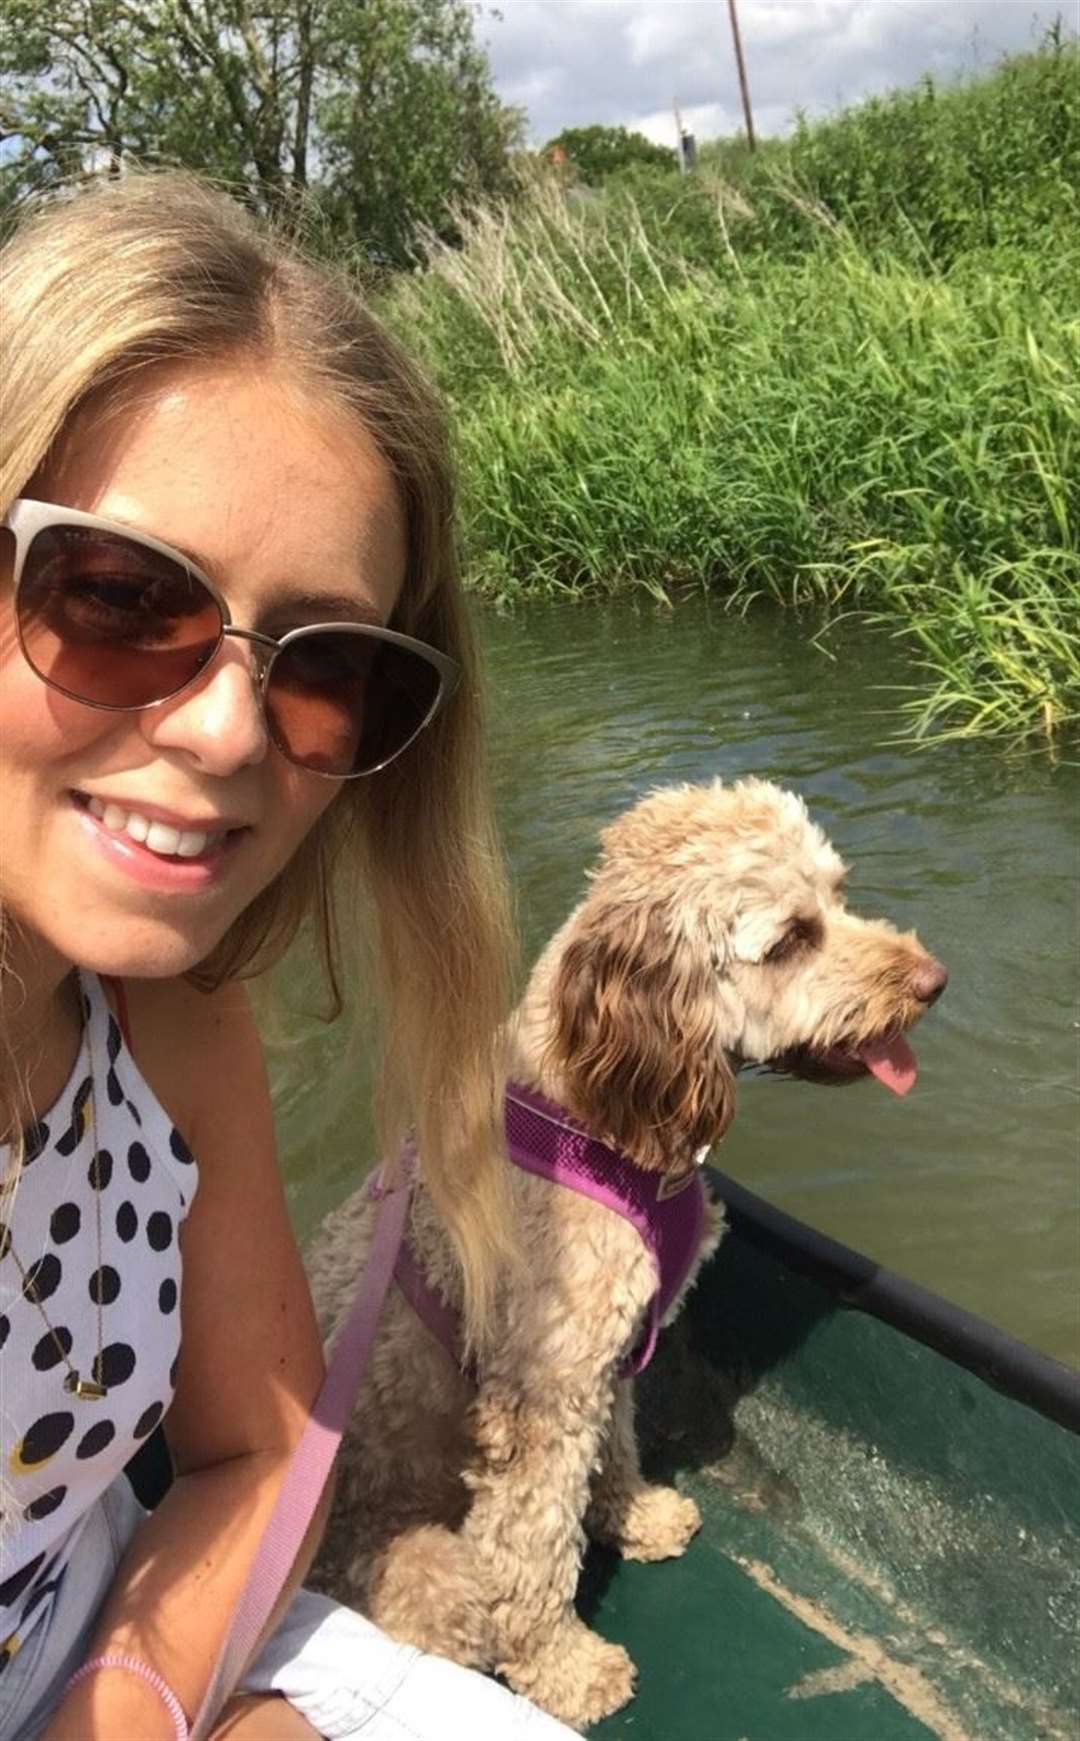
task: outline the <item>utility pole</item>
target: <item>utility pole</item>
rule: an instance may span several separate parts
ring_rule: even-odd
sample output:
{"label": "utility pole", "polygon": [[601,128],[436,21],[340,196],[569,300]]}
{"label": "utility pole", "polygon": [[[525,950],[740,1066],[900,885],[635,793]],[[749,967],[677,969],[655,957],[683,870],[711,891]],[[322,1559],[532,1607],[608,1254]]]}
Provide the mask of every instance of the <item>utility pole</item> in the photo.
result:
{"label": "utility pole", "polygon": [[676,137],[676,147],[680,174],[684,175],[697,167],[696,139],[684,126],[677,96],[673,101],[673,108]]}
{"label": "utility pole", "polygon": [[746,128],[748,147],[750,151],[754,151],[756,147],[749,93],[736,8],[736,0],[728,0],[728,5]]}

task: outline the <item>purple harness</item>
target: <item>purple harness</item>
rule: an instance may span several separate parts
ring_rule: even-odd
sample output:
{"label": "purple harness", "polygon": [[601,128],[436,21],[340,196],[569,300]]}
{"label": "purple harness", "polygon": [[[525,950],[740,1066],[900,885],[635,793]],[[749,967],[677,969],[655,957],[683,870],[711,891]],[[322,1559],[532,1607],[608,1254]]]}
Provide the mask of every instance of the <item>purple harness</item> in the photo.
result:
{"label": "purple harness", "polygon": [[[588,1197],[621,1215],[636,1228],[656,1264],[658,1280],[640,1341],[621,1369],[621,1376],[630,1377],[644,1369],[652,1356],[661,1323],[684,1285],[702,1241],[706,1200],[700,1174],[696,1169],[673,1190],[663,1174],[642,1168],[629,1156],[598,1141],[570,1119],[564,1109],[514,1082],[507,1087],[505,1113],[508,1157],[517,1167]],[[459,1316],[428,1283],[407,1237],[402,1243],[394,1272],[395,1281],[418,1315],[456,1361],[460,1361]],[[370,1194],[381,1194],[374,1182]]]}

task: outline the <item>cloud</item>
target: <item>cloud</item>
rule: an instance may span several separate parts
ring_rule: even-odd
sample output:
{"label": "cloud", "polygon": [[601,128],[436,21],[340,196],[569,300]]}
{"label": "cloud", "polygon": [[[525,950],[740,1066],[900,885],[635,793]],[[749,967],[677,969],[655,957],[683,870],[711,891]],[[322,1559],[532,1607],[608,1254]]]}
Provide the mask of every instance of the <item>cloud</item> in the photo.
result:
{"label": "cloud", "polygon": [[[703,139],[741,127],[741,109],[727,11],[722,0],[500,0],[501,15],[481,15],[478,33],[487,46],[500,95],[528,110],[530,139],[537,145],[567,127],[597,122],[634,127],[667,144],[674,143],[673,103],[677,100],[687,125]],[[990,68],[1002,54],[1031,48],[1061,11],[1072,26],[1080,25],[1080,0],[851,0],[739,0],[738,10],[757,130],[763,134],[785,132],[798,108],[814,117],[893,87],[909,85],[926,71],[943,80]]]}

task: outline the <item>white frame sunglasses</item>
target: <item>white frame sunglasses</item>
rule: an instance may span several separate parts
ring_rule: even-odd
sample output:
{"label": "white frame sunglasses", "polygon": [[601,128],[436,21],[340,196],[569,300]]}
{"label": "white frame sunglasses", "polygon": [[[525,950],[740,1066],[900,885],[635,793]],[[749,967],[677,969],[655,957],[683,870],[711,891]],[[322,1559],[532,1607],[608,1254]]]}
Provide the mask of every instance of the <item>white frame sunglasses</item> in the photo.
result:
{"label": "white frame sunglasses", "polygon": [[[378,772],[398,758],[427,726],[452,695],[461,678],[461,668],[450,656],[411,636],[373,624],[333,621],[301,626],[278,638],[233,624],[227,602],[208,575],[186,555],[153,536],[87,512],[22,497],[17,499],[0,522],[13,536],[15,548],[12,568],[16,629],[22,654],[35,674],[51,688],[85,705],[112,712],[141,712],[170,700],[196,682],[210,666],[227,637],[244,640],[252,646],[255,684],[268,734],[279,751],[296,766],[329,779],[352,779]],[[99,531],[113,539],[146,549],[174,565],[204,589],[220,616],[220,632],[209,649],[195,654],[196,667],[165,694],[135,703],[110,701],[79,693],[41,668],[32,655],[20,606],[28,559],[36,537],[43,532],[63,527]],[[403,741],[374,763],[342,773],[312,766],[294,753],[283,739],[267,697],[274,668],[281,655],[308,639],[329,634],[340,634],[382,644],[424,661],[437,674],[438,688]]]}

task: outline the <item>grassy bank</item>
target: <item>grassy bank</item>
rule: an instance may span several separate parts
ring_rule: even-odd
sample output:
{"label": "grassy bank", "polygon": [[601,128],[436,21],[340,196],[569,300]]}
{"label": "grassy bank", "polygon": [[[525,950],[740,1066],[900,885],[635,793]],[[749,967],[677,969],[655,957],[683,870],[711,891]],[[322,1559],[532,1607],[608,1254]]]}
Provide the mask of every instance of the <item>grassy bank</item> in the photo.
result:
{"label": "grassy bank", "polygon": [[[542,179],[515,211],[474,214],[462,250],[433,250],[428,270],[394,292],[392,316],[427,355],[458,408],[471,570],[476,584],[494,598],[639,587],[659,597],[688,584],[724,591],[737,606],[763,594],[789,605],[821,602],[892,621],[918,646],[927,686],[910,704],[915,730],[1054,732],[1080,716],[1080,452],[1080,270],[1073,157],[1080,121],[1075,54],[1026,57],[1047,102],[1047,77],[1073,130],[1062,137],[1015,122],[1029,144],[1031,194],[1026,209],[1014,195],[1007,224],[990,196],[968,230],[894,208],[891,240],[881,208],[860,231],[854,194],[826,199],[828,154],[868,196],[888,177],[886,141],[909,145],[884,103],[810,130],[739,173],[732,160],[687,184],[655,177],[584,196]],[[941,99],[952,138],[965,101],[994,114],[992,80]],[[999,130],[998,145],[1019,177],[1017,149]],[[855,175],[860,152],[875,165],[872,181]]]}

